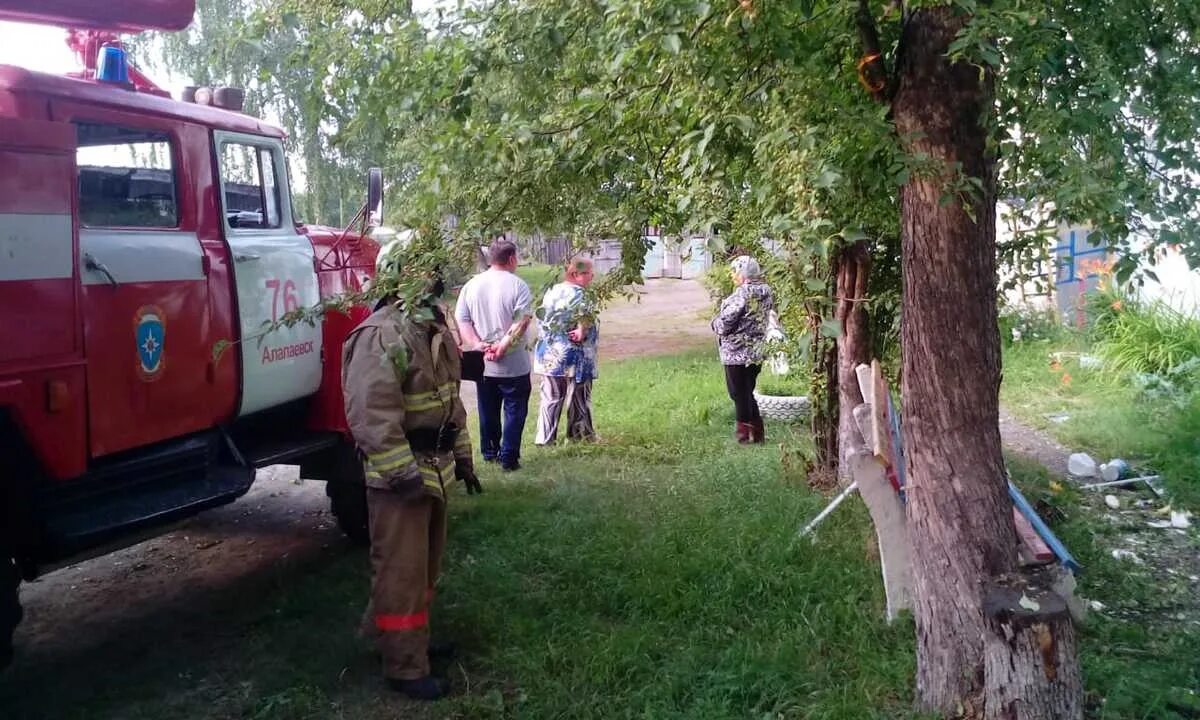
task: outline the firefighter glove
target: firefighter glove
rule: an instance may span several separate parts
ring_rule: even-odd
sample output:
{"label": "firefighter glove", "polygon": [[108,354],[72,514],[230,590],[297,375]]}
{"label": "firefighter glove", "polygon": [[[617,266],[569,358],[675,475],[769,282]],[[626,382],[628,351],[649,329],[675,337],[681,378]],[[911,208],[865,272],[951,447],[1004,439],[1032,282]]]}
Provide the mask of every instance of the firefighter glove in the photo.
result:
{"label": "firefighter glove", "polygon": [[473,465],[473,461],[468,459],[458,459],[455,465],[455,478],[463,482],[468,494],[477,494],[482,493],[482,488],[479,480],[474,471]]}

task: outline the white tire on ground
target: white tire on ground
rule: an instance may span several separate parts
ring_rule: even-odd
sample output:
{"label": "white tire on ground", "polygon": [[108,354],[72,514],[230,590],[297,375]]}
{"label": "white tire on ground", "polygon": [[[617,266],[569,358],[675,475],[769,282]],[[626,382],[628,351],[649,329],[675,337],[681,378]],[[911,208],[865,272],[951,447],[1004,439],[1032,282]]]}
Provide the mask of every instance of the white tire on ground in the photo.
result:
{"label": "white tire on ground", "polygon": [[766,395],[755,392],[754,397],[764,418],[789,422],[797,421],[807,417],[810,411],[810,402],[806,396],[782,396]]}

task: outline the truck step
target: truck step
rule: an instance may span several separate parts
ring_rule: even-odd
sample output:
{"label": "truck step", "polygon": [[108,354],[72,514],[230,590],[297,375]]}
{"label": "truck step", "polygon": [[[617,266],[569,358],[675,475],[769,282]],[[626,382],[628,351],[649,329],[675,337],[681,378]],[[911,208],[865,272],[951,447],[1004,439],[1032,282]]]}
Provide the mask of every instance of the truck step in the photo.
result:
{"label": "truck step", "polygon": [[302,459],[336,447],[341,441],[341,435],[334,432],[309,435],[302,438],[284,440],[258,445],[244,450],[247,463],[254,467],[264,467],[277,464],[296,464]]}
{"label": "truck step", "polygon": [[47,532],[46,561],[60,560],[130,536],[143,529],[162,525],[191,516],[202,510],[230,502],[246,492],[254,480],[254,471],[220,433],[213,432],[165,444],[150,451],[110,462],[93,470],[87,478],[71,483],[71,487],[57,489],[41,497]]}

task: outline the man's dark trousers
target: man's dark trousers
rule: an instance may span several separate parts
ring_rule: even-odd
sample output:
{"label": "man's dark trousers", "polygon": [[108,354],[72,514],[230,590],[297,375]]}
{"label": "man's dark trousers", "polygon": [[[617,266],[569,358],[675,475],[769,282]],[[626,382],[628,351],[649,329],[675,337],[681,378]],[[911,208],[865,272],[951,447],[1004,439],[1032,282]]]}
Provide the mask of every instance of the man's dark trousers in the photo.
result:
{"label": "man's dark trousers", "polygon": [[[497,460],[505,467],[513,467],[519,463],[522,433],[528,412],[528,407],[531,390],[531,376],[527,374],[514,377],[496,377],[486,376],[477,385],[477,395],[480,424],[480,445],[485,460]],[[503,409],[503,423],[500,417]]]}

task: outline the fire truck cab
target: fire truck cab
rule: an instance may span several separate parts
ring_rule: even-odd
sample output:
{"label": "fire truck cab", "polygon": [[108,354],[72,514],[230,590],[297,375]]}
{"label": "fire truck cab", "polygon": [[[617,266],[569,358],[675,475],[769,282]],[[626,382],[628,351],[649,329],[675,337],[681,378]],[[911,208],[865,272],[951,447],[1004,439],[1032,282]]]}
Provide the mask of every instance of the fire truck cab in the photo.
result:
{"label": "fire truck cab", "polygon": [[[49,568],[135,542],[205,509],[232,501],[249,490],[257,467],[283,463],[301,465],[303,477],[325,480],[339,523],[358,541],[367,537],[361,470],[347,432],[340,390],[340,350],[345,336],[369,311],[330,312],[321,323],[265,330],[286,313],[359,288],[373,275],[378,245],[366,237],[367,219],[358,233],[296,223],[281,130],[238,111],[172,99],[124,63],[114,32],[152,28],[183,29],[191,19],[195,1],[137,0],[112,4],[41,0],[28,11],[0,10],[0,18],[82,25],[71,40],[83,48],[85,71],[66,78],[0,64],[0,295],[0,664],[11,656],[11,634],[20,618],[16,584]],[[382,179],[372,170],[362,218],[381,207]]]}

